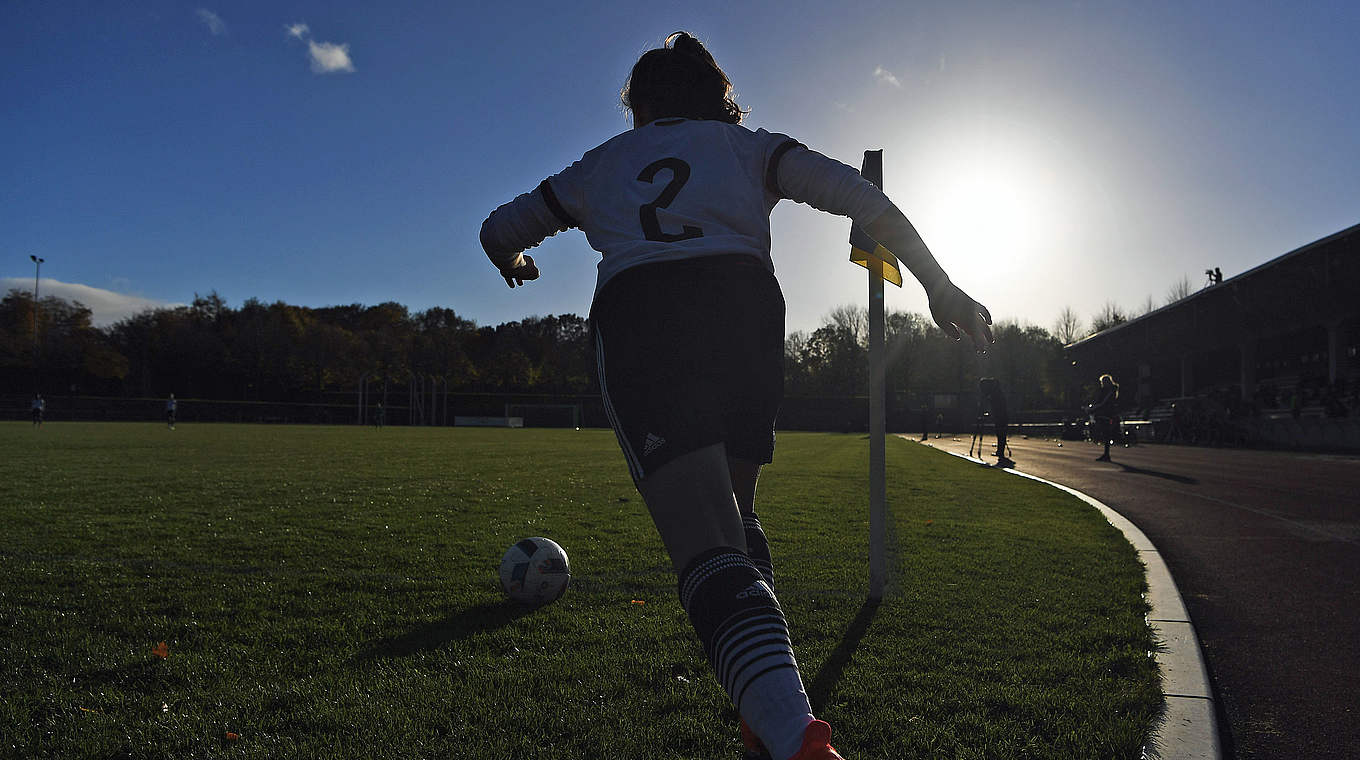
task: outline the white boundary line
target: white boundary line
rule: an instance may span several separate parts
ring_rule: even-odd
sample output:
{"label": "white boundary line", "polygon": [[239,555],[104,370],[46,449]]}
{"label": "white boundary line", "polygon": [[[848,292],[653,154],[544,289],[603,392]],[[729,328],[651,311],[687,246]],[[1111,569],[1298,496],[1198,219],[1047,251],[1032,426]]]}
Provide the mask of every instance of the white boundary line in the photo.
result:
{"label": "white boundary line", "polygon": [[[1137,551],[1146,569],[1150,610],[1147,621],[1155,640],[1162,645],[1153,653],[1161,674],[1165,708],[1154,724],[1151,739],[1141,755],[1146,760],[1222,760],[1222,750],[1219,739],[1214,699],[1196,634],[1178,589],[1162,556],[1143,532],[1127,519],[1103,503],[1073,488],[1007,467],[1009,473],[1045,484],[1071,494],[1099,510]],[[983,460],[937,447],[931,448],[979,464],[986,464]]]}

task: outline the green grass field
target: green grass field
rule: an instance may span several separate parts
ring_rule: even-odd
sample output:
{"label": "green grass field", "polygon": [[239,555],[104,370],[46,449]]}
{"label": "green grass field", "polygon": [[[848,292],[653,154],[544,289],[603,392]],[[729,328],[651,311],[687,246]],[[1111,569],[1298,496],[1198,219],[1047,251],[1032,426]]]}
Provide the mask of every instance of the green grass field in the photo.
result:
{"label": "green grass field", "polygon": [[[321,427],[56,423],[37,430],[0,423],[0,756],[20,758],[740,758],[735,715],[714,680],[676,596],[668,563],[609,431]],[[849,760],[915,758],[1137,758],[1160,700],[1137,553],[1094,510],[1065,494],[897,439],[889,441],[890,585],[882,605],[867,607],[867,440],[862,435],[788,434],[761,482],[759,510],[773,546],[777,586],[814,708],[835,727],[834,742]],[[496,577],[501,554],[513,541],[532,534],[553,537],[571,554],[574,586],[561,601],[531,612],[504,602]]]}

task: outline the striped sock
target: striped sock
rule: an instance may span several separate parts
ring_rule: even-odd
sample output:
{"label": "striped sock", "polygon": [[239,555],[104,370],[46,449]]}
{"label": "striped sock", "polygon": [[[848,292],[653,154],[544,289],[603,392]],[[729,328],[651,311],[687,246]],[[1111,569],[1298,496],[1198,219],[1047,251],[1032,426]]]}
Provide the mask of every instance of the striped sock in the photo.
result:
{"label": "striped sock", "polygon": [[771,553],[768,542],[758,517],[753,511],[742,515],[742,520],[746,541],[747,549],[746,553],[767,584],[774,589],[774,577]]}
{"label": "striped sock", "polygon": [[680,599],[701,641],[717,678],[749,725],[776,758],[787,758],[799,750],[805,728],[813,718],[790,644],[787,624],[773,591],[747,555],[734,547],[719,547],[697,556],[679,576]]}

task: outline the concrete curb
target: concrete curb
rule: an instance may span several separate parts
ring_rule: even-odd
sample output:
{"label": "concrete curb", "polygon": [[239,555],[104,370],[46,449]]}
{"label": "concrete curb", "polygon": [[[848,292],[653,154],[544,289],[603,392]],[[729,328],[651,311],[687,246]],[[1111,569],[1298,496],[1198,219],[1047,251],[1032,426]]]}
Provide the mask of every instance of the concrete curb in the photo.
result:
{"label": "concrete curb", "polygon": [[[1213,695],[1198,640],[1181,596],[1165,562],[1156,548],[1144,533],[1119,513],[1097,500],[1072,488],[1007,467],[1006,472],[1048,485],[1073,495],[1099,510],[1113,526],[1120,530],[1138,553],[1146,568],[1150,610],[1147,620],[1160,647],[1153,653],[1161,673],[1165,709],[1155,722],[1151,740],[1142,753],[1144,760],[1221,760],[1222,756]],[[980,459],[938,448],[945,453],[979,464],[987,464]]]}

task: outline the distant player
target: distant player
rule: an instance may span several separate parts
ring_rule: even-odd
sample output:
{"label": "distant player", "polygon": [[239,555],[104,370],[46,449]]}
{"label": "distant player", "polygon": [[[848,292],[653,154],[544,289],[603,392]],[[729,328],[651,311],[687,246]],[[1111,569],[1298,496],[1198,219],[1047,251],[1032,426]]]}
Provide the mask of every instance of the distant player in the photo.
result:
{"label": "distant player", "polygon": [[1119,387],[1110,374],[1104,374],[1099,377],[1100,385],[1093,402],[1089,407],[1092,423],[1092,441],[1104,444],[1104,452],[1096,461],[1110,461],[1110,447],[1116,434],[1120,420],[1117,405]]}
{"label": "distant player", "polygon": [[31,402],[31,413],[33,426],[38,427],[42,425],[45,412],[46,403],[39,393],[35,395]]}
{"label": "distant player", "polygon": [[171,393],[165,404],[165,415],[168,428],[172,430],[176,427],[177,401],[173,393]]}
{"label": "distant player", "polygon": [[836,760],[828,724],[814,719],[789,642],[787,623],[775,595],[770,550],[753,504],[761,466],[773,460],[775,418],[783,393],[784,302],[771,259],[769,214],[779,199],[787,198],[854,219],[875,239],[900,257],[926,289],[936,323],[956,340],[967,333],[979,348],[991,341],[989,312],[951,283],[906,217],[855,169],[815,152],[787,136],[738,126],[744,113],[730,97],[731,83],[702,44],[682,31],[638,59],[622,95],[635,126],[586,153],[580,160],[493,212],[482,226],[481,243],[510,288],[538,278],[540,271],[525,251],[557,232],[578,226],[602,257],[590,317],[603,402],[632,475],[677,570],[680,599],[720,681],[742,716],[742,734],[750,757]]}
{"label": "distant player", "polygon": [[990,416],[993,423],[997,441],[996,454],[999,466],[1007,467],[1015,464],[1007,455],[1008,421],[1008,414],[1007,403],[999,382],[996,378],[985,377],[980,379],[979,384],[980,393],[987,402],[990,409]]}

